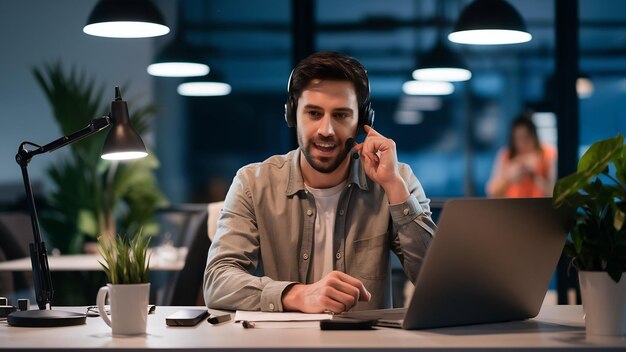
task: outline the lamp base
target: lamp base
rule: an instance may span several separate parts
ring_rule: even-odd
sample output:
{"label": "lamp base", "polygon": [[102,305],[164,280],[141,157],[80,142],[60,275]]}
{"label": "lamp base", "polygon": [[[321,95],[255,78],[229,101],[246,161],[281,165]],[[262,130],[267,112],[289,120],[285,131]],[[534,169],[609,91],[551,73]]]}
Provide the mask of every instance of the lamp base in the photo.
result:
{"label": "lamp base", "polygon": [[17,311],[8,315],[7,319],[9,325],[19,327],[55,327],[81,325],[86,323],[86,315],[79,313],[54,310],[28,310],[24,311]]}

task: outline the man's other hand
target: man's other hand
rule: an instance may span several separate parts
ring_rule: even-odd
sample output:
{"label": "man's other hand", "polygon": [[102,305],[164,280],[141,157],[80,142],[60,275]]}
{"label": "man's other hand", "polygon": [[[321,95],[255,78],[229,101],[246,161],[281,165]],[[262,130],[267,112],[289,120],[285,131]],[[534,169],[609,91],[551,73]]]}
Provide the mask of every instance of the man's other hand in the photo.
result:
{"label": "man's other hand", "polygon": [[307,313],[319,313],[328,312],[339,313],[347,311],[353,307],[359,301],[363,301],[367,302],[371,299],[371,295],[367,290],[361,281],[342,272],[337,271],[333,271],[317,282],[309,285],[301,284],[296,284],[289,287],[283,292],[282,301],[283,307],[285,311],[299,311]]}
{"label": "man's other hand", "polygon": [[410,194],[399,172],[396,148],[395,142],[391,139],[385,137],[369,126],[365,125],[364,129],[368,133],[363,143],[355,145],[354,150],[362,156],[362,162],[366,175],[382,187],[387,195],[390,204],[398,204],[406,201]]}

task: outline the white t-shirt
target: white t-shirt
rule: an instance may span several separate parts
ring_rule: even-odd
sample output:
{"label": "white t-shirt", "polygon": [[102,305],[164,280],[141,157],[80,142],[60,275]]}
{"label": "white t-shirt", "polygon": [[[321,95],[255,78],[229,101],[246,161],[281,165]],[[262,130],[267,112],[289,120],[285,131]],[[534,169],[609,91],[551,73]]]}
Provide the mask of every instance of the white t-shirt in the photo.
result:
{"label": "white t-shirt", "polygon": [[318,281],[333,270],[333,254],[334,232],[335,221],[338,202],[342,191],[345,187],[347,180],[340,184],[331,188],[319,189],[305,185],[306,189],[313,194],[315,199],[317,212],[316,213],[313,251],[312,255],[313,267],[312,273],[313,283]]}

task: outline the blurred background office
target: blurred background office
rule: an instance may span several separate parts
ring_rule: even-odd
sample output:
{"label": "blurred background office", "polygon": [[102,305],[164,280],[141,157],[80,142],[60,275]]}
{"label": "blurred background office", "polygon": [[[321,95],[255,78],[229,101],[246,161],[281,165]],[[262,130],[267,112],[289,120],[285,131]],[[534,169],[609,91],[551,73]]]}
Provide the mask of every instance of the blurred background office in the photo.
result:
{"label": "blurred background office", "polygon": [[[533,39],[526,43],[506,45],[469,45],[453,43],[447,39],[468,0],[153,0],[171,30],[169,34],[155,38],[118,39],[89,36],[82,29],[97,0],[9,0],[0,2],[0,166],[0,207],[4,210],[23,209],[24,192],[19,169],[13,158],[22,140],[45,143],[62,135],[44,93],[31,72],[45,63],[59,62],[68,72],[74,67],[107,88],[106,100],[112,99],[112,86],[122,84],[125,98],[132,104],[153,104],[158,108],[145,139],[161,164],[156,171],[159,188],[171,204],[206,203],[222,199],[238,167],[295,148],[294,132],[286,127],[283,117],[288,75],[295,61],[316,50],[337,50],[356,57],[368,68],[377,131],[396,140],[400,160],[410,164],[429,196],[437,201],[452,197],[486,197],[485,188],[499,149],[507,144],[512,119],[522,111],[530,111],[541,142],[559,149],[558,155],[581,154],[591,142],[626,132],[626,110],[621,103],[626,96],[626,0],[579,0],[575,19],[566,10],[573,2],[558,0],[507,0],[520,15]],[[422,91],[412,72],[431,61],[437,46],[442,46],[471,72],[470,80],[440,83],[436,91]],[[146,68],[167,55],[186,57],[210,66],[208,76],[187,78],[152,76]],[[68,154],[69,150],[62,150],[38,159],[29,169],[38,197],[49,193],[54,186],[45,170]],[[576,71],[576,110],[571,119],[556,114],[563,78]],[[185,96],[180,84],[194,81],[226,83],[208,96]],[[573,171],[576,162],[569,157],[559,169]],[[571,138],[559,141],[558,135],[567,129]]]}
{"label": "blurred background office", "polygon": [[[556,126],[548,83],[555,73],[555,2],[543,0],[510,0],[510,4],[521,14],[533,38],[530,42],[510,45],[480,46],[456,44],[445,39],[469,0],[300,1],[302,18],[295,19],[293,1],[207,0],[155,1],[172,31],[163,37],[140,39],[116,39],[88,36],[81,30],[97,1],[75,0],[44,1],[40,0],[2,1],[0,38],[2,42],[0,96],[3,126],[0,130],[0,191],[2,204],[16,200],[22,193],[19,169],[14,162],[15,151],[22,140],[47,141],[59,135],[51,110],[30,69],[54,61],[86,71],[108,87],[127,83],[126,98],[155,102],[160,109],[149,140],[162,164],[158,172],[160,185],[171,202],[203,202],[220,197],[237,169],[242,165],[294,147],[294,138],[282,119],[287,80],[294,56],[294,41],[313,37],[313,50],[339,50],[359,58],[368,69],[371,78],[372,100],[377,113],[376,128],[397,140],[400,159],[412,165],[430,197],[484,196],[486,183],[498,149],[507,143],[509,125],[513,117],[528,107],[541,114],[534,116],[543,143],[556,145]],[[626,2],[618,0],[579,0],[579,70],[589,86],[580,93],[580,149],[598,139],[626,130],[626,112],[619,103],[626,93]],[[228,83],[233,90],[226,96],[184,97],[176,91],[183,78],[149,76],[146,69],[171,42],[176,41],[211,68],[207,78]],[[454,90],[446,95],[412,95],[403,93],[403,84],[420,64],[420,59],[440,40],[465,62],[472,75],[470,80],[451,84]],[[32,180],[45,189],[47,183],[44,170],[58,155],[31,165]],[[292,22],[310,24],[299,30]]]}

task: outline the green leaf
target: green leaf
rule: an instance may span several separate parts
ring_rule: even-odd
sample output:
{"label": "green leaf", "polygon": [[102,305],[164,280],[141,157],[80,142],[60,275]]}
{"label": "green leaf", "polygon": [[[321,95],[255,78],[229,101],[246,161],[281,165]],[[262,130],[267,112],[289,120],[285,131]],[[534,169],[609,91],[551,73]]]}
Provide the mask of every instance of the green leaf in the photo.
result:
{"label": "green leaf", "polygon": [[577,256],[582,250],[583,241],[583,237],[578,231],[574,231],[572,234],[574,252]]}
{"label": "green leaf", "polygon": [[554,200],[554,204],[558,207],[562,206],[566,202],[567,198],[571,196],[577,192],[582,188],[588,183],[588,178],[584,174],[580,173],[574,173],[561,179],[556,183],[553,194]]}
{"label": "green leaf", "polygon": [[623,148],[623,136],[619,133],[616,137],[610,138],[593,143],[581,158],[578,164],[577,172],[584,172],[589,177],[597,175],[607,168],[609,162],[619,154]]}
{"label": "green leaf", "polygon": [[592,179],[607,170],[608,166],[611,161],[619,159],[624,147],[623,135],[619,134],[615,137],[603,140],[593,143],[581,158],[578,165],[577,172],[563,178],[556,183],[554,190],[554,205],[561,206],[566,202],[567,198],[576,193],[589,184]]}
{"label": "green leaf", "polygon": [[92,211],[86,210],[80,210],[78,214],[78,229],[82,232],[91,235],[96,236],[98,228],[97,220]]}
{"label": "green leaf", "polygon": [[616,176],[618,180],[622,183],[622,186],[626,185],[626,144],[622,149],[620,154],[615,161],[616,171]]}
{"label": "green leaf", "polygon": [[151,237],[144,235],[141,230],[130,239],[118,234],[114,240],[102,235],[98,237],[99,250],[104,260],[101,264],[110,283],[115,284],[127,284],[146,283],[149,279],[149,257],[147,260],[147,252]]}
{"label": "green leaf", "polygon": [[626,218],[626,214],[621,210],[616,208],[615,212],[613,225],[616,230],[619,231],[622,229]]}

